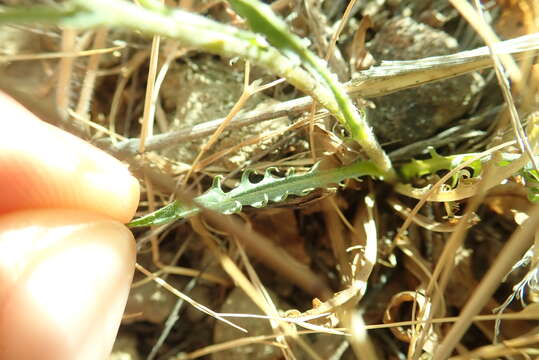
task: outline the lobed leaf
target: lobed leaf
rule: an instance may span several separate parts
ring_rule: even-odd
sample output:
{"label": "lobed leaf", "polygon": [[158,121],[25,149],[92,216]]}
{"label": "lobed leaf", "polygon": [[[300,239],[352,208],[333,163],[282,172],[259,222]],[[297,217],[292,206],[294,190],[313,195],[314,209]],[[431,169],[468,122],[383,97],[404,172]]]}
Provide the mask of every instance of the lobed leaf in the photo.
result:
{"label": "lobed leaf", "polygon": [[188,206],[176,201],[152,213],[135,220],[127,225],[133,227],[159,225],[194,215],[204,208],[225,214],[233,214],[241,211],[244,205],[259,208],[267,206],[269,202],[277,203],[286,200],[288,196],[305,196],[317,188],[323,188],[333,184],[337,184],[348,178],[356,178],[361,176],[368,175],[378,178],[383,178],[384,174],[371,161],[358,161],[350,165],[326,170],[321,170],[318,162],[308,172],[301,174],[292,173],[284,177],[277,177],[273,174],[274,168],[267,168],[261,181],[254,183],[249,178],[251,171],[244,172],[238,186],[227,192],[222,189],[222,176],[215,177],[212,186],[204,193],[194,199],[194,205]]}

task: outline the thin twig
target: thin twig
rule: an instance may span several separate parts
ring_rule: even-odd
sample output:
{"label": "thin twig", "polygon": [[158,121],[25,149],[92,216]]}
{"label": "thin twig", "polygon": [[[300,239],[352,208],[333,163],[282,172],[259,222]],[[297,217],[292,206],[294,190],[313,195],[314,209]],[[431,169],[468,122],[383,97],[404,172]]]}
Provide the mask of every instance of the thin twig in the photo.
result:
{"label": "thin twig", "polygon": [[140,140],[138,150],[140,153],[144,153],[145,149],[145,144],[146,138],[153,135],[153,128],[156,103],[153,100],[158,98],[154,94],[155,81],[157,73],[157,67],[159,58],[160,36],[158,35],[153,35],[150,57],[150,61],[148,73],[146,90],[142,123],[140,134]]}
{"label": "thin twig", "polygon": [[494,69],[503,95],[508,108],[511,121],[517,140],[522,152],[527,154],[536,170],[538,169],[533,153],[522,125],[513,99],[508,81],[505,75],[505,69],[507,69],[510,77],[517,85],[521,83],[522,78],[520,70],[512,57],[508,54],[498,53],[494,46],[500,42],[492,29],[486,23],[479,1],[475,0],[477,11],[467,2],[459,0],[451,0],[451,2],[468,21],[480,35],[487,45],[494,65]]}
{"label": "thin twig", "polygon": [[126,47],[122,45],[115,46],[106,48],[97,48],[89,50],[80,51],[74,52],[52,52],[32,54],[22,54],[4,55],[0,55],[0,63],[3,62],[28,61],[72,57],[72,58],[93,56],[94,55],[111,53],[115,51],[121,50]]}
{"label": "thin twig", "polygon": [[201,304],[197,302],[181,292],[176,289],[165,281],[137,263],[136,263],[134,267],[148,277],[154,280],[158,284],[175,295],[182,299],[190,304],[198,310],[219,320],[224,322],[229,325],[241,331],[246,333],[248,331],[243,328],[225,319],[220,315],[212,310]]}
{"label": "thin twig", "polygon": [[[352,94],[368,98],[386,95],[394,92],[461,75],[486,68],[491,67],[492,63],[487,46],[476,49],[443,56],[432,57],[411,61],[397,61],[385,62],[381,65],[359,73],[359,77],[348,84],[348,91]],[[312,102],[311,97],[303,97],[267,107],[263,110],[257,110],[239,114],[230,121],[227,128],[233,129],[258,122],[265,121],[284,116],[291,116],[309,109]],[[146,151],[160,150],[179,143],[197,139],[212,134],[226,118],[221,118],[187,128],[153,136],[146,140]],[[539,47],[539,33],[519,37],[496,44],[495,48],[497,52],[518,53],[521,57],[526,55],[525,52]],[[109,139],[102,139],[96,142],[97,145],[121,158],[126,158],[137,154],[139,141],[135,138],[113,145]]]}
{"label": "thin twig", "polygon": [[[180,311],[185,301],[181,298],[178,298],[165,323],[162,331],[159,337],[156,341],[146,359],[149,360],[153,360],[157,354],[159,350],[172,330],[174,325],[177,323],[180,318]],[[192,291],[198,280],[197,278],[192,278],[188,283],[183,290],[183,293],[188,293]]]}
{"label": "thin twig", "polygon": [[[88,111],[93,93],[97,72],[101,58],[101,52],[96,52],[89,57],[84,79],[77,106],[75,112],[78,115],[83,118],[87,118]],[[104,47],[107,37],[108,32],[106,28],[99,28],[95,33],[93,48],[98,49]]]}
{"label": "thin twig", "polygon": [[[70,57],[61,58],[58,68],[58,83],[56,89],[56,106],[63,116],[66,117],[68,107],[71,94],[70,92],[71,86],[72,67],[74,58]],[[62,44],[61,44],[63,52],[74,52],[74,50],[76,39],[76,30],[72,29],[64,29],[62,32]]]}
{"label": "thin twig", "polygon": [[499,253],[500,254],[493,265],[484,277],[462,310],[458,319],[435,352],[433,359],[436,360],[446,359],[450,354],[452,350],[473,321],[473,317],[477,314],[492,295],[516,261],[521,258],[522,254],[533,244],[533,238],[539,225],[539,205],[537,205],[531,210],[529,219],[515,231],[504,247]]}

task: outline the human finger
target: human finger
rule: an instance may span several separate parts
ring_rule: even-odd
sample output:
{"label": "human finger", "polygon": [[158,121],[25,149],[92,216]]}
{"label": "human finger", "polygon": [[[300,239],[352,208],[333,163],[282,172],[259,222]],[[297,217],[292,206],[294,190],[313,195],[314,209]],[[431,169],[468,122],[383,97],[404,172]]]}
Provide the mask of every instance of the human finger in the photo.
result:
{"label": "human finger", "polygon": [[134,269],[135,255],[135,244],[131,233],[124,225],[96,214],[77,210],[45,209],[14,212],[0,217],[0,359],[34,359],[51,360],[106,359],[112,347],[125,305]]}
{"label": "human finger", "polygon": [[0,92],[0,214],[32,208],[65,208],[90,210],[123,222],[128,222],[133,216],[139,201],[139,184],[121,162],[102,151],[74,136],[40,120],[13,99]]}

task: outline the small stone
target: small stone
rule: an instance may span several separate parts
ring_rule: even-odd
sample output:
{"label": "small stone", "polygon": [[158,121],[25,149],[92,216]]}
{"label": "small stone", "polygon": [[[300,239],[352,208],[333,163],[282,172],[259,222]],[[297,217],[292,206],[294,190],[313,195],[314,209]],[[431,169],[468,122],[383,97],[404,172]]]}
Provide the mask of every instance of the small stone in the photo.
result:
{"label": "small stone", "polygon": [[[244,68],[240,66],[233,66],[213,57],[202,57],[195,62],[173,63],[164,81],[161,90],[161,97],[164,110],[168,114],[174,114],[170,122],[170,130],[186,129],[195,125],[225,117],[241,96],[243,89]],[[286,116],[272,121],[260,122],[232,130],[226,130],[211,147],[204,157],[227,150],[241,143],[247,139],[265,135],[277,130],[286,128],[290,122]],[[231,171],[245,164],[245,162],[279,141],[280,136],[274,136],[268,139],[243,147],[237,151],[222,157],[212,164]],[[172,159],[177,159],[184,163],[192,163],[199,153],[202,145],[208,138],[182,143],[164,150],[161,154]],[[241,109],[247,111],[267,106],[277,101],[260,92],[252,95]],[[254,67],[251,72],[251,80],[262,79],[269,82],[267,78],[262,77],[260,70]]]}
{"label": "small stone", "polygon": [[[278,347],[264,344],[251,344],[243,346],[239,346],[212,354],[212,360],[225,360],[229,359],[242,360],[258,359],[259,360],[276,360],[282,358],[282,352]],[[262,312],[240,288],[237,287],[231,291],[220,310],[221,313],[263,314]],[[255,336],[271,334],[273,333],[268,320],[256,318],[230,318],[234,323],[248,330],[248,336]],[[217,321],[214,330],[214,343],[217,344],[247,336],[238,330],[223,322]],[[277,297],[270,291],[270,295],[274,300]]]}
{"label": "small stone", "polygon": [[135,335],[130,333],[120,331],[118,335],[114,344],[112,352],[109,356],[108,360],[141,360],[137,348],[137,340]]}
{"label": "small stone", "polygon": [[138,321],[147,321],[156,324],[162,324],[168,317],[178,298],[173,294],[152,281],[137,287],[131,289],[126,307],[125,314],[138,314],[134,317],[123,321],[124,324]]}
{"label": "small stone", "polygon": [[[404,145],[432,136],[436,131],[462,116],[472,109],[484,84],[483,78],[477,72],[403,91],[373,99],[375,109],[368,109],[368,118],[381,142],[388,142]],[[433,56],[452,54],[459,51],[457,40],[444,32],[419,23],[408,17],[396,17],[387,22],[368,45],[368,49],[377,61],[384,60],[411,60]]]}

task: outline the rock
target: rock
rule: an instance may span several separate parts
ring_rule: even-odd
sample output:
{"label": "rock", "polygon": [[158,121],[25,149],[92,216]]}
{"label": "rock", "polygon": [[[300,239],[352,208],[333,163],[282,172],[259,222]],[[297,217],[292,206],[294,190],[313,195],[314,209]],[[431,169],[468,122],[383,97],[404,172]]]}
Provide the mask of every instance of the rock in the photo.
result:
{"label": "rock", "polygon": [[[263,319],[249,318],[230,318],[234,323],[248,330],[248,334],[244,334],[223,322],[217,321],[214,330],[214,344],[218,344],[224,342],[248,336],[254,336],[272,334],[273,332],[268,321]],[[277,347],[263,344],[249,344],[251,345],[239,346],[228,350],[217,352],[212,355],[212,360],[226,360],[230,359],[241,360],[248,360],[252,359],[263,360],[276,360],[282,358],[282,352]],[[236,287],[229,294],[220,311],[222,313],[262,314],[262,312],[240,288]],[[275,296],[270,291],[270,295],[275,300]]]}
{"label": "rock", "polygon": [[138,352],[137,347],[137,340],[135,335],[125,332],[120,332],[118,335],[114,344],[112,352],[109,356],[108,360],[140,360],[141,358]]}
{"label": "rock", "polygon": [[[244,67],[239,64],[232,66],[214,57],[203,57],[194,62],[189,60],[185,63],[173,63],[163,83],[161,90],[161,97],[164,110],[168,114],[174,114],[170,122],[170,130],[185,129],[195,125],[225,117],[240,97],[243,90]],[[283,129],[290,124],[288,118],[284,117],[273,121],[261,122],[224,132],[204,157],[230,148],[249,138],[266,134],[279,129]],[[213,164],[229,170],[233,170],[255,155],[266,150],[270,146],[279,140],[279,135],[266,140],[244,147],[240,150],[223,157]],[[164,150],[162,154],[170,158],[179,160],[185,163],[192,163],[200,151],[201,141],[206,142],[208,138],[182,143]],[[260,92],[250,97],[241,109],[246,111],[255,109],[257,106],[264,107],[275,101]],[[261,79],[267,82],[267,77],[262,77],[260,70],[254,67],[251,72],[251,81]]]}
{"label": "rock", "polygon": [[[439,129],[447,125],[472,109],[485,82],[479,74],[474,73],[398,92],[372,100],[377,108],[368,110],[368,118],[381,142],[389,142],[405,145],[431,136]],[[368,45],[368,49],[377,61],[384,60],[410,60],[433,56],[452,54],[459,51],[457,41],[447,33],[416,22],[410,17],[396,17],[387,22]]]}
{"label": "rock", "polygon": [[137,314],[139,315],[129,319],[122,320],[124,324],[139,321],[147,321],[156,324],[162,324],[168,317],[178,298],[173,294],[152,281],[131,289],[126,307],[125,314]]}

